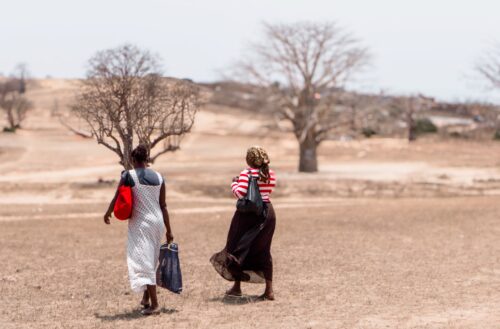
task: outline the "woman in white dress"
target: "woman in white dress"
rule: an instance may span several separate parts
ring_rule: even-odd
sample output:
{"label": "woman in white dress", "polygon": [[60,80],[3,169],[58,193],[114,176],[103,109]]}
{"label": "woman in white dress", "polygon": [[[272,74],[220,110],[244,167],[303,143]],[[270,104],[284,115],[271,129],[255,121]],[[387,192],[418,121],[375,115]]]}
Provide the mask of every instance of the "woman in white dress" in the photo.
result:
{"label": "woman in white dress", "polygon": [[[126,184],[132,187],[133,205],[132,215],[128,222],[127,260],[130,284],[133,291],[143,293],[141,304],[145,308],[140,312],[144,315],[150,315],[159,312],[156,290],[156,271],[158,264],[159,253],[165,231],[167,243],[173,242],[173,237],[166,204],[166,191],[164,179],[160,174],[147,167],[148,161],[148,149],[141,144],[131,152],[131,156],[134,169],[123,172],[119,186]],[[117,191],[104,217],[104,223],[109,224],[118,192]]]}

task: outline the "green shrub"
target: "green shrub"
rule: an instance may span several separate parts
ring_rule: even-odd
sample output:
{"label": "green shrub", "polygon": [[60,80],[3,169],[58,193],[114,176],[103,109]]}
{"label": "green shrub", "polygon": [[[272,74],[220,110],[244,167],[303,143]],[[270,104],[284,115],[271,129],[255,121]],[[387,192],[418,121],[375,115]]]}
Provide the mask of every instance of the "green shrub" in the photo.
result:
{"label": "green shrub", "polygon": [[422,119],[418,119],[416,122],[416,132],[419,134],[433,133],[437,133],[438,129],[436,125],[429,119],[428,118],[424,118]]}
{"label": "green shrub", "polygon": [[377,133],[373,128],[369,127],[365,127],[363,128],[362,129],[362,134],[367,138],[373,137],[372,136],[377,134]]}

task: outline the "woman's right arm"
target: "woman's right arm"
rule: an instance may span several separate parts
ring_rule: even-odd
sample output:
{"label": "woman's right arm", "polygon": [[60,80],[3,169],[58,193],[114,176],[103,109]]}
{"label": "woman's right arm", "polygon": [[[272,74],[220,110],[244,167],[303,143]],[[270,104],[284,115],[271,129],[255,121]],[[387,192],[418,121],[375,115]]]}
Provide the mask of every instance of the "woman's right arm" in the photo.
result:
{"label": "woman's right arm", "polygon": [[233,182],[231,186],[233,194],[236,198],[240,199],[244,197],[246,195],[248,187],[248,172],[245,170],[240,173],[240,174],[238,178],[233,178]]}
{"label": "woman's right arm", "polygon": [[122,176],[118,185],[114,196],[110,203],[106,212],[104,216],[104,223],[108,225],[110,224],[110,220],[118,194],[119,187],[124,184],[124,180],[123,176]]}

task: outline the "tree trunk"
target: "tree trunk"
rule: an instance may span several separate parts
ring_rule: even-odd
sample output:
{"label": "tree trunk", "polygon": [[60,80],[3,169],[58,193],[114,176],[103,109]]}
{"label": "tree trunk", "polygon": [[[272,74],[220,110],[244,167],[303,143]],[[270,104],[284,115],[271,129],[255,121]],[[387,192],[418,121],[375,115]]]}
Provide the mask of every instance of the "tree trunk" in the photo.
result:
{"label": "tree trunk", "polygon": [[417,136],[416,129],[415,127],[411,127],[409,130],[408,134],[408,138],[409,142],[413,142],[417,140]]}
{"label": "tree trunk", "polygon": [[16,129],[16,125],[14,116],[12,107],[8,109],[7,110],[7,119],[9,126],[10,129]]}
{"label": "tree trunk", "polygon": [[416,123],[414,118],[415,110],[414,106],[413,99],[410,99],[409,102],[408,106],[409,106],[407,115],[408,135],[408,141],[411,142],[416,141],[417,137],[417,130]]}
{"label": "tree trunk", "polygon": [[133,148],[132,141],[130,138],[126,138],[126,140],[122,140],[123,144],[123,157],[121,161],[121,162],[124,167],[126,171],[127,170],[133,169],[132,158],[131,160],[131,155]]}
{"label": "tree trunk", "polygon": [[299,172],[318,172],[317,155],[317,150],[318,144],[313,139],[307,138],[304,142],[300,143],[300,149],[299,168]]}
{"label": "tree trunk", "polygon": [[417,127],[414,119],[412,118],[411,118],[408,123],[408,141],[411,142],[416,141],[417,139]]}
{"label": "tree trunk", "polygon": [[350,128],[352,133],[355,133],[357,129],[356,123],[357,109],[355,105],[351,106],[351,113],[350,124]]}

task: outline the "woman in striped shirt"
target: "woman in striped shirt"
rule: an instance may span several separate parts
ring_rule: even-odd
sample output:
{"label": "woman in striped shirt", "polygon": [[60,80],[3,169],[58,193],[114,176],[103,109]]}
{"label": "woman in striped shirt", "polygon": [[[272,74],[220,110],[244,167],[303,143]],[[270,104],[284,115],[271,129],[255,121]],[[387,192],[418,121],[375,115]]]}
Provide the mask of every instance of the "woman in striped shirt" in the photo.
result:
{"label": "woman in striped shirt", "polygon": [[259,214],[236,211],[233,217],[229,231],[226,246],[222,251],[212,256],[211,261],[218,273],[224,278],[230,281],[234,281],[234,286],[225,293],[230,296],[241,296],[241,282],[266,283],[265,291],[261,298],[267,300],[274,300],[274,296],[272,284],[273,268],[272,259],[270,251],[276,220],[274,209],[270,201],[270,195],[276,185],[276,175],[269,167],[270,160],[268,154],[262,147],[255,146],[248,149],[246,159],[249,168],[242,171],[239,176],[233,178],[232,191],[235,197],[240,199],[246,196],[248,188],[249,174],[256,178],[264,204],[264,214]]}

